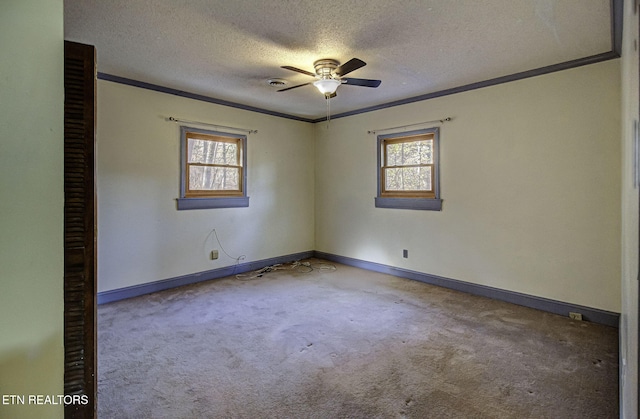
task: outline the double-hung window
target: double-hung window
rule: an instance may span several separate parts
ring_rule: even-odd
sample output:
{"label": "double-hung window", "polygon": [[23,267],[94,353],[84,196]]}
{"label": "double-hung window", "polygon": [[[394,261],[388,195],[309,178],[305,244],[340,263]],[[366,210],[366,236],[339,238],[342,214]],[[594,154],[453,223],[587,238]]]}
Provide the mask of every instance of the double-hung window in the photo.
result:
{"label": "double-hung window", "polygon": [[439,131],[438,127],[409,132],[383,135],[378,136],[378,193],[375,201],[376,207],[425,210],[441,210],[442,202],[439,191],[439,163],[438,159]]}
{"label": "double-hung window", "polygon": [[246,194],[246,136],[204,130],[186,127],[181,127],[181,183],[180,187],[181,195],[178,201],[178,209],[194,209],[240,207],[248,206],[249,199]]}

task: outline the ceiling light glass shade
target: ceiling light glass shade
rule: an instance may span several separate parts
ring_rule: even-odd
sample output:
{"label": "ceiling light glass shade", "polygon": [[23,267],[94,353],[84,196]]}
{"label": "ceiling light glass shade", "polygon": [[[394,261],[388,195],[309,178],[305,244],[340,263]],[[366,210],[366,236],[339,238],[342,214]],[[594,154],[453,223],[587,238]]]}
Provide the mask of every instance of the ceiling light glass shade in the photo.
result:
{"label": "ceiling light glass shade", "polygon": [[329,94],[329,95],[334,94],[337,88],[341,83],[341,81],[334,79],[320,79],[313,83],[316,88],[322,93],[326,95]]}

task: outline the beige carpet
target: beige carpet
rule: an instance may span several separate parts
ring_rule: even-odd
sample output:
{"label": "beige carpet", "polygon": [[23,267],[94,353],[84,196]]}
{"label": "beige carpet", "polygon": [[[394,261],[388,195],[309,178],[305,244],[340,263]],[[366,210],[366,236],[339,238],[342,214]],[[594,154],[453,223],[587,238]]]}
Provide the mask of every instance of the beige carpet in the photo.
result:
{"label": "beige carpet", "polygon": [[98,412],[100,418],[596,418],[618,418],[618,329],[568,319],[539,311],[337,264],[334,271],[320,269],[322,261],[312,260],[314,271],[278,270],[245,282],[232,277],[98,306]]}

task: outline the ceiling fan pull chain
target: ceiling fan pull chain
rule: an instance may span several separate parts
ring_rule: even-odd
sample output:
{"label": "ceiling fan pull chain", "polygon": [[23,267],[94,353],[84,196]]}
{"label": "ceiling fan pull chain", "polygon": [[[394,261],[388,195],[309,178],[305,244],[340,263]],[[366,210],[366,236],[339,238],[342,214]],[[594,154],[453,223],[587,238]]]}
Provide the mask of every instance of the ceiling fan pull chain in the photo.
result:
{"label": "ceiling fan pull chain", "polygon": [[327,122],[331,121],[330,120],[330,95],[325,95],[326,100],[327,116]]}

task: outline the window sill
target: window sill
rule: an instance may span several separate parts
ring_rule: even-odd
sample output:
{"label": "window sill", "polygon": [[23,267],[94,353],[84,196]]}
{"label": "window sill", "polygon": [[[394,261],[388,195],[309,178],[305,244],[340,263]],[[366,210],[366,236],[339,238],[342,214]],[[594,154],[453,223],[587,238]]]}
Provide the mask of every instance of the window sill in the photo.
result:
{"label": "window sill", "polygon": [[177,210],[186,210],[207,209],[222,208],[249,207],[249,197],[226,197],[222,198],[177,198]]}
{"label": "window sill", "polygon": [[380,208],[404,209],[415,210],[442,211],[442,199],[414,198],[389,198],[375,197],[375,207]]}

